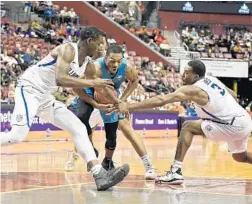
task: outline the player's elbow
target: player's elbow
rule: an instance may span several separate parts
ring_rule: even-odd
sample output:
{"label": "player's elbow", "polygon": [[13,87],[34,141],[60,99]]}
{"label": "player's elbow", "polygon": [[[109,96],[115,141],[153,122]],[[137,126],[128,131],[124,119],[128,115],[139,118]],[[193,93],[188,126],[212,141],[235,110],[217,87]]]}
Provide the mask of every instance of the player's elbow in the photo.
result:
{"label": "player's elbow", "polygon": [[64,86],[64,77],[59,76],[57,77],[56,78],[56,85],[59,86]]}

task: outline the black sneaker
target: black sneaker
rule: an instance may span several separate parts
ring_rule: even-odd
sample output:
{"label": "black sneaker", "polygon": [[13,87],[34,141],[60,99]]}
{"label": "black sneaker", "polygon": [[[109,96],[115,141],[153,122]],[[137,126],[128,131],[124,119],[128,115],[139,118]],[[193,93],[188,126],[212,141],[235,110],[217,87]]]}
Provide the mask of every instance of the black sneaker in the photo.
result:
{"label": "black sneaker", "polygon": [[104,169],[108,171],[114,169],[115,169],[114,162],[113,163],[112,159],[108,159],[105,157],[101,165],[102,165]]}
{"label": "black sneaker", "polygon": [[98,191],[102,191],[106,190],[111,187],[119,183],[124,180],[124,179],[128,174],[130,169],[128,164],[124,164],[123,166],[117,168],[110,171],[106,171],[103,167],[98,175],[93,175],[97,188]]}

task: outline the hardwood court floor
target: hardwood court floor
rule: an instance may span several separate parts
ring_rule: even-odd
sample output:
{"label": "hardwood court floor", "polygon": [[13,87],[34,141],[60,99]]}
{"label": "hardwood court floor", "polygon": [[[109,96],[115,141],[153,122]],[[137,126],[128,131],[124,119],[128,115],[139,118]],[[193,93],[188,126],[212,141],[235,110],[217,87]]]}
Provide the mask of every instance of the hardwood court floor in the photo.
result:
{"label": "hardwood court floor", "polygon": [[[81,158],[77,163],[76,170],[73,172],[64,173],[64,166],[71,151],[73,146],[72,141],[64,142],[43,142],[23,143],[1,148],[1,204],[37,204],[41,203],[51,204],[56,203],[64,204],[93,203],[97,204],[118,203],[126,203],[133,204],[144,203],[185,204],[201,203],[218,204],[228,203],[237,204],[252,204],[252,165],[241,164],[234,162],[228,152],[225,144],[214,144],[200,137],[196,137],[183,165],[183,173],[185,177],[185,184],[182,186],[175,186],[164,184],[156,184],[152,181],[148,182],[143,179],[144,170],[141,161],[127,140],[121,136],[118,138],[118,146],[113,160],[119,165],[123,163],[129,163],[131,168],[129,176],[119,185],[105,192],[97,192],[91,175],[86,172],[86,167]],[[177,139],[169,136],[166,138],[161,137],[144,139],[146,146],[155,166],[160,174],[164,174],[167,169],[168,171],[173,160]],[[100,151],[102,160],[104,153],[103,149],[104,145],[104,137],[95,137],[95,144]],[[252,138],[249,139],[248,150],[252,151]]]}

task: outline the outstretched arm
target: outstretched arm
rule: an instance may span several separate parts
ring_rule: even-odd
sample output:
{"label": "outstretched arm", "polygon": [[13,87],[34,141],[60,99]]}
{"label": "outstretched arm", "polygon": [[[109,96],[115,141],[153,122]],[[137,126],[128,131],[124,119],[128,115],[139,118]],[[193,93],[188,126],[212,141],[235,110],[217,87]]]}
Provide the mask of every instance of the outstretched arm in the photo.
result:
{"label": "outstretched arm", "polygon": [[137,87],[138,85],[139,80],[138,76],[138,72],[137,71],[133,66],[131,63],[127,62],[126,74],[126,78],[128,81],[128,82],[127,86],[122,95],[120,99],[120,100],[124,101],[128,100],[127,99]]}
{"label": "outstretched arm", "polygon": [[[118,111],[123,113],[129,111],[137,110],[142,109],[150,109],[152,108],[164,106],[165,104],[170,103],[189,100],[194,101],[201,105],[203,105],[207,104],[208,100],[208,95],[197,87],[191,85],[189,86],[184,86],[176,90],[175,92],[161,96],[157,96],[142,102],[129,104],[127,103],[120,103],[118,107],[117,108]],[[117,109],[115,107],[115,109],[113,111]],[[111,112],[111,111],[112,110],[108,111]]]}
{"label": "outstretched arm", "polygon": [[56,82],[58,86],[69,87],[74,88],[93,87],[100,87],[114,84],[109,80],[104,80],[96,81],[92,80],[80,79],[69,76],[69,71],[71,62],[74,60],[75,55],[74,48],[69,44],[64,44],[58,48],[57,52],[56,73]]}

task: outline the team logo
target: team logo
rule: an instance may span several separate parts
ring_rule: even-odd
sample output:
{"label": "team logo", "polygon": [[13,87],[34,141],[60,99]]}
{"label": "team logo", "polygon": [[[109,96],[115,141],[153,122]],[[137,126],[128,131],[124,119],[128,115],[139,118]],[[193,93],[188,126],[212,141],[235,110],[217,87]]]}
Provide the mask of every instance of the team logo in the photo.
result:
{"label": "team logo", "polygon": [[249,14],[250,10],[246,4],[244,3],[240,8],[238,11],[239,14]]}
{"label": "team logo", "polygon": [[182,9],[183,11],[192,12],[193,12],[193,6],[192,5],[189,1],[185,3]]}
{"label": "team logo", "polygon": [[207,125],[205,128],[206,130],[210,132],[210,131],[214,130],[213,129],[211,125]]}
{"label": "team logo", "polygon": [[16,121],[19,122],[21,122],[23,120],[23,116],[20,114],[19,113],[16,117]]}

